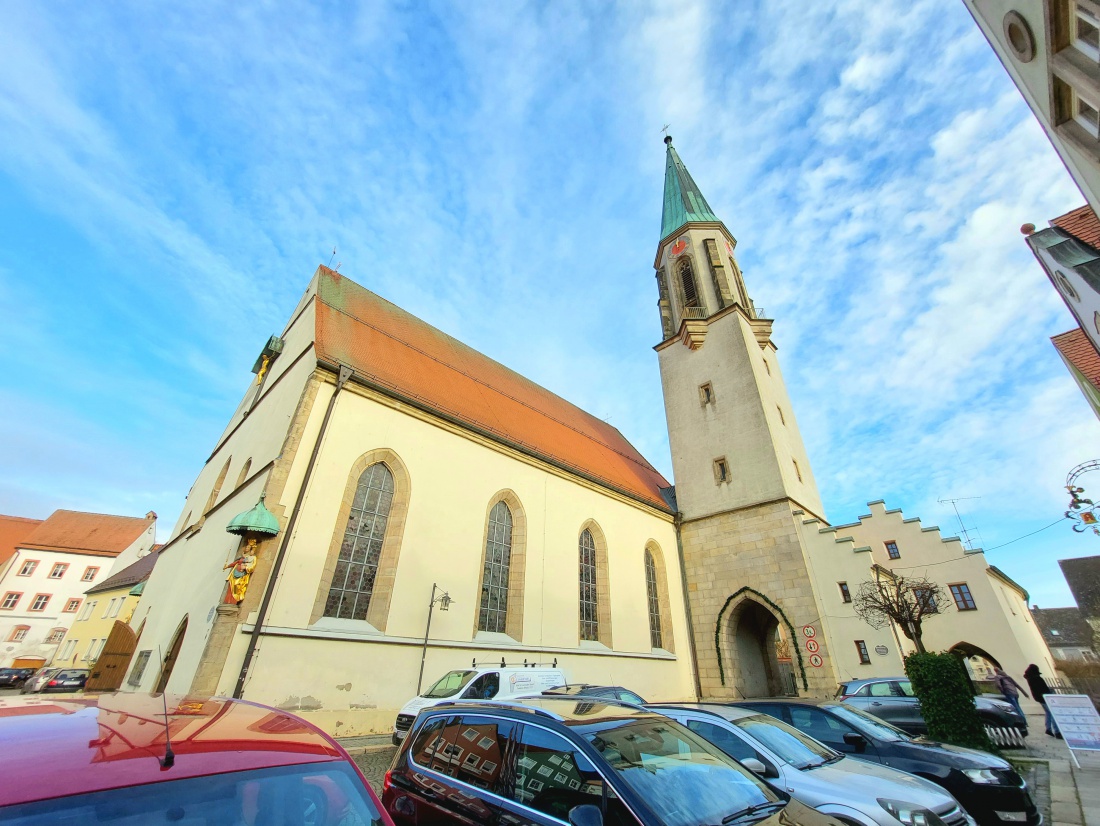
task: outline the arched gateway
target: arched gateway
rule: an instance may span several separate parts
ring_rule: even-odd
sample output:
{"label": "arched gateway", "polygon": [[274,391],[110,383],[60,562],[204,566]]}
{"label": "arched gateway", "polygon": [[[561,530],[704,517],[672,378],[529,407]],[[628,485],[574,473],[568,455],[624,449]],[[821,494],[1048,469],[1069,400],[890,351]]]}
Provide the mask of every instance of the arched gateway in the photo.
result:
{"label": "arched gateway", "polygon": [[720,668],[724,685],[732,689],[735,695],[742,698],[785,696],[797,696],[798,690],[792,658],[792,643],[793,631],[784,615],[748,589],[744,589],[729,599],[718,620],[717,639]]}

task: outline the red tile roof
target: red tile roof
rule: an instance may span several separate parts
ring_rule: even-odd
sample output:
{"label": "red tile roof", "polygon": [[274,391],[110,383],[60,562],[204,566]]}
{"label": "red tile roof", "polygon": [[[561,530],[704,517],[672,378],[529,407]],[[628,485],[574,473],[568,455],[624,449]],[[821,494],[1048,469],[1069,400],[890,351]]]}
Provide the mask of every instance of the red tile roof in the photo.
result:
{"label": "red tile roof", "polygon": [[14,516],[0,515],[0,565],[7,561],[15,552],[17,547],[37,526],[41,524],[42,520]]}
{"label": "red tile roof", "polygon": [[122,587],[133,586],[148,579],[159,557],[159,551],[162,545],[155,545],[152,550],[132,564],[113,574],[102,582],[88,589],[85,593],[90,594],[112,590]]}
{"label": "red tile roof", "polygon": [[1090,206],[1087,204],[1050,221],[1051,225],[1062,229],[1079,240],[1091,246],[1100,250],[1100,220]]}
{"label": "red tile roof", "polygon": [[130,517],[62,510],[57,510],[29,535],[19,543],[19,547],[37,550],[51,550],[75,552],[114,557],[130,546],[150,525],[151,519]]}
{"label": "red tile roof", "polygon": [[659,490],[670,486],[617,429],[420,320],[331,269],[319,267],[315,346],[319,360],[333,366],[343,363],[353,368],[358,378],[486,436],[540,458],[666,512],[670,510]]}
{"label": "red tile roof", "polygon": [[1051,340],[1067,361],[1083,374],[1094,387],[1100,390],[1100,355],[1081,328],[1076,329],[1054,336]]}

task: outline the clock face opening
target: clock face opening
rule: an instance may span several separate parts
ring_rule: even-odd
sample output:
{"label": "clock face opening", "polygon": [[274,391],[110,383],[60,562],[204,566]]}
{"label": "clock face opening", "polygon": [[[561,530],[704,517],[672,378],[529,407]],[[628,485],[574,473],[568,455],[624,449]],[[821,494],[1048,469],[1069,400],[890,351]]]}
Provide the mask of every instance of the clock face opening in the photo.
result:
{"label": "clock face opening", "polygon": [[671,252],[674,257],[677,257],[683,253],[687,247],[687,242],[685,238],[680,238],[672,245]]}

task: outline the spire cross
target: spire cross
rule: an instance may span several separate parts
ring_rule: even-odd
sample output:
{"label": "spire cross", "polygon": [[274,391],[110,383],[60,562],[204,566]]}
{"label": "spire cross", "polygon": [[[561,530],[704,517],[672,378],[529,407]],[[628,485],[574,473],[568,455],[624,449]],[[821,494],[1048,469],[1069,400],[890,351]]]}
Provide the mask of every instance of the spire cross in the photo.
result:
{"label": "spire cross", "polygon": [[662,128],[661,130],[664,134],[666,138],[670,135],[669,134],[670,124],[665,124]]}

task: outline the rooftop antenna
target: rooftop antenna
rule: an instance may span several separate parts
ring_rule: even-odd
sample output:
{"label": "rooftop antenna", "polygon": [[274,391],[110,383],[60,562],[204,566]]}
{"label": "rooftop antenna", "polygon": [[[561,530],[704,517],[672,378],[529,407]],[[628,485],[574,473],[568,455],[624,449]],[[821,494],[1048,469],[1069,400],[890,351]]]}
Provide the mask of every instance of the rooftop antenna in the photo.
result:
{"label": "rooftop antenna", "polygon": [[336,253],[336,249],[335,245],[332,252],[332,256],[331,256],[327,266],[331,268],[332,262],[334,260]]}
{"label": "rooftop antenna", "polygon": [[[162,769],[170,769],[174,764],[175,756],[171,746],[170,737],[170,730],[165,692],[162,691],[162,699],[164,711],[165,728],[166,744],[164,757],[159,760]],[[163,663],[162,650],[158,644],[158,655]]]}
{"label": "rooftop antenna", "polygon": [[941,504],[951,504],[956,514],[963,540],[968,550],[973,550],[973,542],[970,536],[970,531],[968,531],[964,524],[957,506],[957,501],[975,500],[980,499],[980,496],[948,498],[936,500]]}

